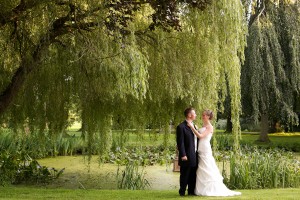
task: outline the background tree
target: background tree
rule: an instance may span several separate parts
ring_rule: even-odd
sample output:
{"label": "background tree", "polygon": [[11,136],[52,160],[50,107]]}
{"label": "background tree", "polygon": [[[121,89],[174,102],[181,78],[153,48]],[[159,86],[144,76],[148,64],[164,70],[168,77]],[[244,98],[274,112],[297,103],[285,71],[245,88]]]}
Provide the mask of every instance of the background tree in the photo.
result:
{"label": "background tree", "polygon": [[300,81],[299,48],[299,31],[297,27],[299,27],[299,9],[298,4],[283,0],[280,1],[256,1],[255,6],[256,20],[249,19],[249,34],[247,42],[247,47],[245,51],[245,63],[242,68],[242,87],[243,111],[246,116],[251,116],[255,122],[261,121],[261,132],[259,141],[269,141],[268,135],[270,122],[275,120],[287,125],[298,123],[298,117],[294,110],[296,96],[299,96],[300,87],[299,86]]}

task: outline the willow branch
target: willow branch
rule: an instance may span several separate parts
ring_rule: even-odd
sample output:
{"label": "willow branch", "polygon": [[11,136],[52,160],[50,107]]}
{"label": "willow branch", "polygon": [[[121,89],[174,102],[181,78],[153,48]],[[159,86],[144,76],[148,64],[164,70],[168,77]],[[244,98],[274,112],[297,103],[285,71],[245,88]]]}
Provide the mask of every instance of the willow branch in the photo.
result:
{"label": "willow branch", "polygon": [[66,19],[70,19],[66,16],[58,19],[54,22],[52,28],[48,30],[48,32],[42,36],[37,45],[33,49],[31,58],[27,57],[23,57],[20,64],[18,68],[15,72],[10,82],[4,91],[0,95],[0,114],[3,114],[7,110],[9,106],[20,91],[27,77],[34,69],[39,67],[41,60],[43,52],[53,43],[57,42],[57,37],[73,32],[79,29],[84,30],[90,30],[90,28],[94,27],[99,25],[99,23],[93,22],[80,22],[75,24],[67,25],[64,23],[70,22]]}
{"label": "willow branch", "polygon": [[1,27],[7,24],[12,22],[16,22],[23,13],[28,10],[33,8],[42,2],[43,1],[38,1],[34,0],[30,1],[21,0],[18,6],[15,7],[15,8],[8,12],[2,13],[0,13],[0,27]]}
{"label": "willow branch", "polygon": [[248,26],[251,27],[251,26],[256,20],[257,19],[259,18],[264,11],[265,9],[265,4],[264,0],[261,0],[261,3],[258,4],[255,9],[255,14],[253,15],[251,15]]}

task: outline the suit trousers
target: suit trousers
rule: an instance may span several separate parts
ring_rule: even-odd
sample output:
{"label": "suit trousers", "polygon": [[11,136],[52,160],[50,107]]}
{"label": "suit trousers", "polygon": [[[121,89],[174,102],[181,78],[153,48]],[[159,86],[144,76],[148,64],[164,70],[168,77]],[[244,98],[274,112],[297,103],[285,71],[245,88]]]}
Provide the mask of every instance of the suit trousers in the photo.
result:
{"label": "suit trousers", "polygon": [[185,192],[188,185],[188,193],[189,195],[193,195],[194,193],[196,181],[196,174],[197,166],[194,166],[194,167],[182,165],[181,167],[180,165],[180,185],[179,194],[181,195],[185,195]]}

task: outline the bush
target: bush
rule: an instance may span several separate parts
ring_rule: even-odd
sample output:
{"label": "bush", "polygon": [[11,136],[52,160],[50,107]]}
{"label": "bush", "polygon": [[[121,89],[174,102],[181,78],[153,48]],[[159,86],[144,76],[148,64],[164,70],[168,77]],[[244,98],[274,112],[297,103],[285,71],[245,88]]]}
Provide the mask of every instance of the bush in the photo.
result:
{"label": "bush", "polygon": [[67,135],[68,134],[61,134],[55,137],[51,138],[48,134],[44,133],[35,132],[27,135],[22,135],[21,137],[15,134],[8,130],[1,130],[0,135],[0,151],[8,150],[10,152],[15,152],[19,151],[21,152],[25,152],[33,158],[43,158],[48,156],[52,156],[63,155],[63,156],[75,154],[79,152],[82,153],[84,148],[84,142],[81,138]]}
{"label": "bush", "polygon": [[[234,143],[233,139],[232,134],[216,134],[216,132],[213,136],[217,141],[217,148],[215,149],[222,151],[232,150],[233,144]],[[212,141],[214,140],[211,140],[211,144],[213,148],[214,147],[214,143]]]}
{"label": "bush", "polygon": [[261,127],[260,128],[260,124],[256,123],[253,123],[255,122],[251,119],[247,118],[241,118],[240,121],[241,130],[244,131],[253,131],[257,132],[260,131]]}
{"label": "bush", "polygon": [[9,153],[6,151],[2,151],[0,154],[0,185],[12,184],[29,183],[34,184],[43,183],[48,183],[53,180],[59,177],[63,173],[64,169],[59,171],[53,168],[49,168],[40,165],[37,161],[32,159],[26,154],[22,154],[18,152],[14,154]]}
{"label": "bush", "polygon": [[139,162],[141,166],[159,164],[164,164],[168,162],[171,162],[175,157],[175,147],[173,148],[165,148],[161,146],[157,146],[159,147],[136,147],[118,148],[114,151],[111,151],[108,156],[108,157],[104,159],[104,162],[108,163],[112,163],[120,165],[126,165],[128,162],[135,161]]}
{"label": "bush", "polygon": [[[241,148],[243,149],[244,147],[251,146],[256,146],[260,148],[269,149],[277,149],[275,148],[283,149],[287,151],[300,152],[300,137],[288,136],[280,136],[280,138],[279,138],[275,136],[270,137],[271,142],[269,143],[256,143],[255,141],[259,136],[257,135],[245,134],[243,138],[240,142]],[[233,146],[233,138],[232,134],[225,134],[215,133],[214,136],[216,138],[217,142],[217,150],[222,151],[232,150]],[[212,146],[215,145],[213,144],[215,143],[211,142]],[[293,138],[288,138],[290,137],[295,137]]]}
{"label": "bush", "polygon": [[272,143],[271,142],[270,147],[274,148],[278,148],[283,149],[287,151],[300,152],[300,142],[295,142],[291,143]]}
{"label": "bush", "polygon": [[[54,138],[50,138],[50,136],[44,133],[39,133],[35,132],[28,135],[24,135],[21,137],[17,137],[10,131],[3,131],[3,129],[0,133],[0,151],[6,150],[9,152],[24,152],[24,154],[28,154],[31,158],[42,158],[50,156],[55,156],[62,155],[64,156],[76,154],[85,154],[89,153],[85,151],[86,147],[85,141],[81,137],[76,137],[60,134]],[[109,152],[103,156],[103,163],[114,163],[118,164],[125,165],[128,161],[135,160],[139,161],[142,165],[165,164],[166,162],[170,162],[174,159],[175,155],[175,146],[170,146],[166,147],[162,146],[126,146],[121,147],[115,142],[110,152]],[[94,147],[90,153],[94,155],[98,153],[97,147]]]}
{"label": "bush", "polygon": [[225,130],[227,126],[227,119],[218,119],[218,120],[215,125],[215,128],[219,130]]}

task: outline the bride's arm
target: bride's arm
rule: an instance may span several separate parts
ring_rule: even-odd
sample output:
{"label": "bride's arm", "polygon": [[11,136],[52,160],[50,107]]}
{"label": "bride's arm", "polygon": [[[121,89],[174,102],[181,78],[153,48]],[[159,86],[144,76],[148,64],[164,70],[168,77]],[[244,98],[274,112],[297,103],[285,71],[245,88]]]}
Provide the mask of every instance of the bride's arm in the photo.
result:
{"label": "bride's arm", "polygon": [[200,134],[198,130],[196,130],[194,126],[190,126],[190,127],[193,132],[199,139],[207,136],[208,134],[213,132],[213,127],[212,126],[208,126],[205,131],[201,134]]}
{"label": "bride's arm", "polygon": [[201,135],[202,138],[207,136],[209,134],[213,132],[213,127],[212,126],[208,126],[205,130]]}
{"label": "bride's arm", "polygon": [[201,138],[202,137],[198,130],[197,129],[196,130],[194,126],[190,126],[191,129],[195,135],[199,138]]}

